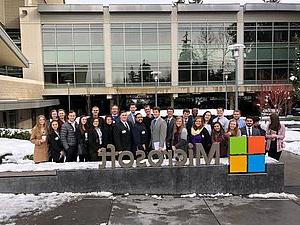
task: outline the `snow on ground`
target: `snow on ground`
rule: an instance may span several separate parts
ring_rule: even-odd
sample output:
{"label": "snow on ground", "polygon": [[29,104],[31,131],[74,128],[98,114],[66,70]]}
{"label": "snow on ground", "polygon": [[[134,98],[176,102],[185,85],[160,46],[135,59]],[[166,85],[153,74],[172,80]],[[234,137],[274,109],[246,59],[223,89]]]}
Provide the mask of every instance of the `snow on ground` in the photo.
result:
{"label": "snow on ground", "polygon": [[12,161],[14,162],[21,163],[29,160],[23,160],[24,156],[33,154],[34,149],[34,145],[29,141],[25,140],[12,139],[4,138],[0,138],[0,155],[7,153],[10,153],[14,155],[11,157],[6,157],[8,158]]}
{"label": "snow on ground", "polygon": [[35,215],[39,214],[57,207],[67,202],[78,200],[82,199],[84,196],[88,196],[109,197],[113,194],[109,192],[103,192],[81,193],[53,193],[42,193],[38,195],[28,194],[17,194],[19,195],[11,194],[0,194],[0,223],[8,224],[9,223],[13,224],[13,217],[18,216],[22,216],[34,214]]}
{"label": "snow on ground", "polygon": [[283,192],[284,193],[275,193],[259,194],[251,194],[247,197],[252,198],[261,198],[265,199],[269,198],[286,199],[296,200],[299,198],[296,195],[292,194],[287,194]]}

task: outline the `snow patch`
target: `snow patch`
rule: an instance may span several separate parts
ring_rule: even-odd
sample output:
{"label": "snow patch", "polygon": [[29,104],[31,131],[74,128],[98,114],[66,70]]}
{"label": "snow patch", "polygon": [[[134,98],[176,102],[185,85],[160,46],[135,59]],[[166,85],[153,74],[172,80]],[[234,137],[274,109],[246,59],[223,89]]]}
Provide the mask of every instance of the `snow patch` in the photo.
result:
{"label": "snow patch", "polygon": [[158,200],[162,200],[162,196],[154,195],[151,196],[151,197]]}
{"label": "snow patch", "polygon": [[179,196],[182,198],[193,198],[197,196],[197,194],[195,193],[191,193],[193,194],[187,194]]}
{"label": "snow patch", "polygon": [[208,197],[212,198],[221,197],[229,197],[233,196],[233,195],[229,193],[224,193],[226,194],[222,193],[219,193],[219,192],[215,194],[198,194],[199,197]]}
{"label": "snow patch", "polygon": [[267,199],[269,198],[284,199],[296,200],[299,198],[295,195],[293,194],[289,194],[282,192],[284,193],[275,193],[259,194],[251,194],[247,197],[252,198],[260,198]]}

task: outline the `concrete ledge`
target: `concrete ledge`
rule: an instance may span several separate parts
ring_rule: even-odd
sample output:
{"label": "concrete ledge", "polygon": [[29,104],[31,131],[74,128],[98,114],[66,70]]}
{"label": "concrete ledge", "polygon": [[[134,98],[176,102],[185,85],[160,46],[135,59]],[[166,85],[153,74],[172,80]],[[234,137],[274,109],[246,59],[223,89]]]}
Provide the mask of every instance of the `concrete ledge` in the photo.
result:
{"label": "concrete ledge", "polygon": [[224,165],[214,165],[194,167],[175,167],[171,168],[167,167],[154,168],[150,167],[144,168],[131,168],[127,169],[121,168],[97,170],[99,169],[73,170],[58,170],[56,176],[50,173],[38,176],[0,176],[0,193],[31,193],[54,192],[81,192],[108,191],[117,194],[122,194],[126,193],[135,194],[171,194],[206,193],[221,193],[244,194],[257,193],[282,192],[284,184],[284,166],[281,162],[277,164],[267,164],[267,173],[263,174],[254,174],[228,175],[228,166]]}
{"label": "concrete ledge", "polygon": [[55,170],[51,171],[37,171],[15,172],[11,171],[5,172],[1,172],[0,174],[0,178],[7,177],[27,177],[44,176],[55,176],[57,175],[57,171]]}

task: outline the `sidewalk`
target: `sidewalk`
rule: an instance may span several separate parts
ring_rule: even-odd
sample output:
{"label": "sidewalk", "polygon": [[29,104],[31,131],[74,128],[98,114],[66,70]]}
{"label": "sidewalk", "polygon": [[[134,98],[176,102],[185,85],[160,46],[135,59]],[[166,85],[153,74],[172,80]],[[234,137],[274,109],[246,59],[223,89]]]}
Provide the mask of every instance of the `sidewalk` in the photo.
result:
{"label": "sidewalk", "polygon": [[285,164],[285,188],[287,193],[293,193],[299,196],[298,200],[278,199],[252,199],[240,196],[211,198],[201,198],[198,196],[194,198],[181,198],[178,196],[165,196],[160,200],[150,196],[140,195],[119,196],[114,200],[95,198],[86,198],[80,201],[67,203],[53,210],[37,216],[31,216],[19,217],[16,222],[16,225],[50,225],[54,224],[67,225],[102,225],[106,224],[113,225],[170,225],[182,225],[186,224],[197,225],[216,225],[220,224],[229,225],[251,225],[255,224],[274,225],[298,225],[300,212],[300,157],[291,153],[283,152],[281,159]]}

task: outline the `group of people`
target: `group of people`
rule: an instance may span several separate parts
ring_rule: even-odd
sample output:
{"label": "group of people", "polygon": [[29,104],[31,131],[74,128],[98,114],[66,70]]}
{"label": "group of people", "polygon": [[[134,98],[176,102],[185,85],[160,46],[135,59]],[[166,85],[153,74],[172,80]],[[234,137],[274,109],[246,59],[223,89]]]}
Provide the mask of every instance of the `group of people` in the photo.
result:
{"label": "group of people", "polygon": [[[126,111],[120,111],[117,105],[112,106],[111,110],[111,114],[101,118],[99,107],[94,106],[91,111],[91,116],[82,115],[77,117],[75,111],[69,111],[67,115],[63,109],[55,110],[54,108],[50,113],[50,118],[47,122],[45,115],[38,116],[37,123],[32,130],[30,141],[35,144],[34,153],[34,160],[36,163],[53,161],[58,163],[67,162],[75,162],[79,158],[79,162],[90,161],[96,161],[100,160],[98,154],[102,148],[108,148],[110,144],[115,146],[116,152],[127,151],[131,151],[134,156],[137,150],[145,151],[146,155],[151,150],[172,150],[181,149],[187,151],[188,143],[192,143],[195,151],[197,142],[201,144],[208,155],[211,145],[216,142],[220,143],[220,154],[222,158],[228,156],[229,138],[235,136],[265,136],[266,140],[266,146],[269,156],[278,160],[282,150],[285,133],[285,126],[280,122],[277,114],[271,114],[269,123],[266,130],[262,129],[259,124],[259,119],[249,116],[242,120],[240,110],[235,110],[229,121],[224,115],[224,108],[217,108],[217,115],[214,119],[210,110],[200,116],[198,108],[193,108],[190,116],[190,109],[183,109],[183,116],[174,116],[174,108],[170,107],[167,108],[167,117],[161,118],[159,106],[151,109],[149,105],[144,105],[145,116],[138,112],[136,104],[131,103],[129,115]],[[174,155],[174,159],[179,160],[177,156]]]}

